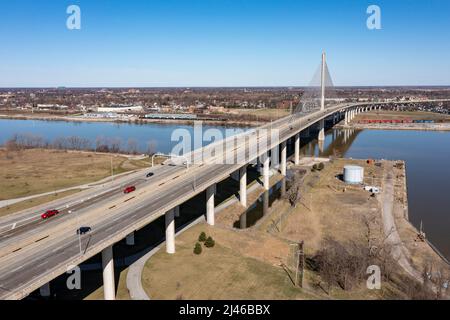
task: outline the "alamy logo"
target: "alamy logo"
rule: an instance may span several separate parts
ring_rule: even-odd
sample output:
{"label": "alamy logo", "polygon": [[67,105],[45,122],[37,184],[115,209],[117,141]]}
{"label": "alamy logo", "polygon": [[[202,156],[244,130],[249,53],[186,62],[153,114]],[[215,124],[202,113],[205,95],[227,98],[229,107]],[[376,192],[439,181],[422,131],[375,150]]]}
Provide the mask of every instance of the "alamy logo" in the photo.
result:
{"label": "alamy logo", "polygon": [[366,284],[368,289],[371,290],[380,290],[381,288],[381,270],[379,266],[375,265],[372,265],[367,268],[366,272],[370,275],[367,280]]}
{"label": "alamy logo", "polygon": [[66,12],[69,16],[67,19],[66,23],[66,27],[70,30],[80,30],[81,28],[81,10],[79,6],[75,5],[71,5],[67,8]]}
{"label": "alamy logo", "polygon": [[68,270],[65,272],[70,275],[67,279],[66,284],[67,288],[70,290],[80,290],[81,288],[81,270],[79,266],[69,266]]}
{"label": "alamy logo", "polygon": [[[271,161],[272,165],[278,165],[278,146],[280,142],[279,129],[264,129],[260,128],[248,131],[247,132],[241,129],[226,129],[225,133],[212,127],[204,131],[201,120],[194,123],[193,137],[190,131],[183,128],[179,128],[173,131],[171,137],[171,141],[176,143],[172,150],[171,154],[175,163],[180,164],[187,161],[187,164],[244,164],[254,160],[259,156],[273,148],[273,155]],[[202,148],[206,143],[209,146]]]}
{"label": "alamy logo", "polygon": [[379,6],[375,5],[370,5],[367,9],[367,14],[371,15],[367,18],[366,26],[367,25],[368,30],[380,30],[381,28],[381,10]]}

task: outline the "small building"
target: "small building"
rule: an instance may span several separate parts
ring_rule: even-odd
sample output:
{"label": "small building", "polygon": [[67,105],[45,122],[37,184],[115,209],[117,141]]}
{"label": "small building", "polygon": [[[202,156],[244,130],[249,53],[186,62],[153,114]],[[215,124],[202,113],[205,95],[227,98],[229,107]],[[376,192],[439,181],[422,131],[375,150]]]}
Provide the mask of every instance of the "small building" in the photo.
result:
{"label": "small building", "polygon": [[99,107],[97,108],[97,112],[102,113],[102,112],[109,113],[140,113],[144,111],[143,107],[141,106],[126,106],[122,105],[116,106],[112,105],[114,106],[103,107]]}

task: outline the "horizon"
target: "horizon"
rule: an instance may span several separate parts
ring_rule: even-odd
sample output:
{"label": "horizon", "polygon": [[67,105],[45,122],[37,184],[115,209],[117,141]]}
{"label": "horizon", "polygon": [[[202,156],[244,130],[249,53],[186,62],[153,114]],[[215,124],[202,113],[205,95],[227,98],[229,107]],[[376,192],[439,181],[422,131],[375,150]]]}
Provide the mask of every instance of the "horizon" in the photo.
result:
{"label": "horizon", "polygon": [[[22,89],[24,90],[53,89],[93,89],[300,89],[316,87],[318,86],[285,86],[282,85],[278,86],[93,86],[91,87],[73,86],[35,87],[0,87],[0,90],[9,90],[7,89],[18,90]],[[352,86],[333,86],[332,89],[363,89],[374,88],[378,89],[389,88],[422,89],[439,89],[446,88],[450,89],[450,85],[364,85],[354,85]]]}
{"label": "horizon", "polygon": [[[320,54],[325,51],[334,83],[342,87],[383,87],[450,86],[450,62],[447,58],[450,45],[446,39],[450,24],[446,16],[450,9],[450,2],[435,0],[424,2],[402,0],[394,1],[344,1],[339,3],[329,0],[319,2],[286,0],[278,1],[227,1],[135,0],[131,2],[95,0],[51,1],[19,0],[2,4],[4,11],[9,13],[0,20],[0,35],[3,41],[0,51],[0,88],[51,88],[55,87],[80,88],[186,88],[267,87],[306,87],[320,62]],[[371,16],[368,10],[372,4],[380,7],[380,29],[369,30],[367,24]],[[72,15],[67,13],[71,4],[80,8],[80,29],[71,30],[66,26]]]}

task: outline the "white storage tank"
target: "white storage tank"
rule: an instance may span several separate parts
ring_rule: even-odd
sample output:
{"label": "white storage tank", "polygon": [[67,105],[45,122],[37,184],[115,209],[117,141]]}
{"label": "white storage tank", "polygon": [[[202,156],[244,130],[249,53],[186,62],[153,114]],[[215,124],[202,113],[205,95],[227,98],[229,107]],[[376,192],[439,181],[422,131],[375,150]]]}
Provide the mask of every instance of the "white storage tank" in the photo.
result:
{"label": "white storage tank", "polygon": [[362,184],[364,179],[364,170],[362,167],[353,165],[348,165],[344,167],[344,175],[343,173],[344,182],[350,184]]}

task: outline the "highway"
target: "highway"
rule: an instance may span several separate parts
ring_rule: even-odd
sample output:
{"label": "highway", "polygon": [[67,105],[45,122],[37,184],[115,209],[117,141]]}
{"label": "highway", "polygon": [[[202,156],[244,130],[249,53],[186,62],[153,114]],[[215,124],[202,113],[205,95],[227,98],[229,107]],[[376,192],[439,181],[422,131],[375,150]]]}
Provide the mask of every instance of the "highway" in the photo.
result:
{"label": "highway", "polygon": [[[210,155],[202,163],[190,165],[176,165],[170,161],[151,169],[141,170],[119,178],[108,186],[100,186],[57,201],[53,205],[62,210],[60,215],[47,221],[40,220],[40,214],[35,209],[0,219],[0,299],[21,299],[41,286],[124,238],[132,232],[145,226],[163,215],[168,211],[194,197],[212,185],[226,179],[229,175],[242,167],[244,163],[226,164],[210,164],[224,155],[212,153],[219,144],[225,146],[223,153],[231,153],[239,159],[247,159],[246,163],[250,162],[298,133],[323,119],[346,109],[373,104],[358,103],[336,106],[304,116],[296,115],[289,116],[257,129],[250,130],[240,135],[243,139],[236,139],[238,144],[233,146],[231,150],[226,150],[227,142],[236,138],[211,144],[188,155],[187,159],[192,159],[202,154]],[[270,143],[253,155],[251,142],[259,141],[267,139]],[[92,232],[81,237],[81,249],[76,230],[80,225],[92,227]],[[279,130],[279,141],[270,141],[267,137],[270,133],[270,128]],[[137,190],[130,194],[123,194],[122,190],[125,185],[136,185]],[[146,179],[146,174],[151,171],[155,175]]]}

